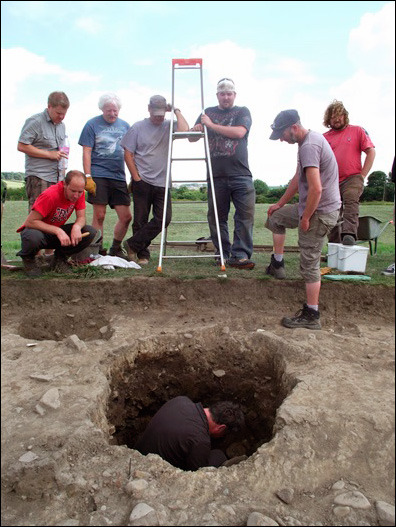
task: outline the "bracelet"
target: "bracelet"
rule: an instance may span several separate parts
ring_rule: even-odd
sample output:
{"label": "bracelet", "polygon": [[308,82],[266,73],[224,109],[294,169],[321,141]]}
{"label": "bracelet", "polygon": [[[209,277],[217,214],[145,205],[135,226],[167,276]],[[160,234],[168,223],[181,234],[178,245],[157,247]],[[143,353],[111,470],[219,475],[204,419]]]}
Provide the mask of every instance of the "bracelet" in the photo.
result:
{"label": "bracelet", "polygon": [[181,112],[179,108],[175,108],[174,111],[174,113],[177,111]]}

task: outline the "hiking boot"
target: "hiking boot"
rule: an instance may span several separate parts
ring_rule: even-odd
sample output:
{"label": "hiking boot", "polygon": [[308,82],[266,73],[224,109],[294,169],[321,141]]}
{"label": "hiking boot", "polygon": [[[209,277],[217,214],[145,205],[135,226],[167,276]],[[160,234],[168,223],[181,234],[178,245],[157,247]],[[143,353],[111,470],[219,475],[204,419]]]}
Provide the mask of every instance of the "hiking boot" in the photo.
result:
{"label": "hiking boot", "polygon": [[395,276],[395,263],[394,263],[390,265],[389,264],[388,268],[382,271],[381,274],[387,276]]}
{"label": "hiking boot", "polygon": [[69,258],[64,255],[57,255],[55,254],[53,262],[51,268],[51,270],[57,273],[64,274],[68,274],[72,272],[72,267],[70,263],[68,263],[68,259]]}
{"label": "hiking boot", "polygon": [[129,244],[127,240],[125,240],[122,244],[126,252],[129,259],[129,261],[135,261],[136,264],[137,258],[137,252],[132,249]]}
{"label": "hiking boot", "polygon": [[247,258],[238,259],[236,258],[231,258],[227,261],[227,265],[230,267],[234,267],[234,268],[251,270],[255,267],[255,263]]}
{"label": "hiking boot", "polygon": [[109,250],[109,255],[121,258],[127,261],[129,261],[129,257],[128,256],[124,251],[121,246],[117,248],[116,249],[113,245]]}
{"label": "hiking boot", "polygon": [[274,276],[277,279],[285,279],[286,277],[285,269],[284,265],[284,261],[282,258],[282,262],[278,262],[275,258],[273,254],[272,253],[270,263],[267,268],[266,270],[266,274]]}
{"label": "hiking boot", "polygon": [[32,258],[22,257],[23,264],[26,275],[30,278],[34,278],[42,276],[42,270],[37,264],[35,257]]}
{"label": "hiking boot", "polygon": [[320,316],[320,312],[308,307],[305,302],[302,309],[297,312],[294,317],[284,317],[282,320],[282,326],[289,328],[304,328],[316,330],[321,330]]}
{"label": "hiking boot", "polygon": [[347,234],[342,237],[342,245],[351,246],[355,245],[355,241],[356,241],[353,235]]}

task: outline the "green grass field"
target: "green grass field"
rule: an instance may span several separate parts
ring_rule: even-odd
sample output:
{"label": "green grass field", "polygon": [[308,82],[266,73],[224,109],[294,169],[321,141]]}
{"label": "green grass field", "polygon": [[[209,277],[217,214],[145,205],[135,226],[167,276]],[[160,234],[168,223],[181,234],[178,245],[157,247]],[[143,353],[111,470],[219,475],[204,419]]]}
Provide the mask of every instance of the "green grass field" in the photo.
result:
{"label": "green grass field", "polygon": [[[216,277],[220,269],[215,266],[211,258],[198,258],[164,259],[162,265],[162,273],[158,273],[159,247],[160,235],[153,242],[152,258],[148,266],[136,272],[145,276],[171,276],[181,278],[193,278]],[[210,235],[206,219],[207,203],[173,202],[173,221],[205,221],[201,224],[181,224],[171,223],[168,229],[167,237],[168,241],[193,241],[200,237]],[[8,260],[21,261],[15,254],[20,248],[20,238],[16,231],[26,218],[28,207],[27,202],[6,201],[2,221],[2,250]],[[394,261],[395,241],[395,230],[392,223],[385,228],[379,239],[377,255],[368,256],[366,272],[372,279],[371,283],[394,283],[392,278],[382,276],[381,271]],[[257,252],[252,256],[257,265],[253,271],[244,271],[227,268],[227,277],[237,276],[245,278],[255,278],[270,279],[264,273],[269,262],[271,249],[264,252]],[[269,204],[256,204],[254,239],[254,245],[272,245],[272,236],[270,231],[263,226]],[[360,210],[360,216],[374,216],[384,224],[392,219],[393,203],[362,203]],[[84,268],[80,268],[71,276],[75,277],[88,275],[113,276],[131,276],[131,270],[105,271],[91,268],[89,272]],[[299,254],[290,252],[285,256],[288,278],[300,280],[299,265]],[[110,248],[116,216],[114,210],[108,209],[105,222],[104,235],[104,247]],[[167,247],[166,256],[174,254],[188,256],[210,254],[196,252],[195,248],[185,249]],[[289,246],[297,246],[297,230],[289,230],[285,244]],[[92,221],[92,207],[87,203],[87,223]],[[231,238],[233,229],[233,210],[231,209],[229,222]],[[368,242],[360,244],[368,248]],[[324,255],[327,251],[327,246],[325,246]],[[127,236],[131,236],[131,228]]]}
{"label": "green grass field", "polygon": [[11,181],[7,180],[6,182],[7,188],[11,189],[12,188],[21,188],[23,186],[24,182],[22,181]]}

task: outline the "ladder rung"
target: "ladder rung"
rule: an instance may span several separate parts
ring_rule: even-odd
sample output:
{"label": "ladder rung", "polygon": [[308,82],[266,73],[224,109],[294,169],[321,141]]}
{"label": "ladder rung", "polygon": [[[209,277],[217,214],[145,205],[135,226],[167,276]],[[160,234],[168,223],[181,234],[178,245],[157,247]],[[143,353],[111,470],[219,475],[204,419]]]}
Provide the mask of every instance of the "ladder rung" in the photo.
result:
{"label": "ladder rung", "polygon": [[207,255],[171,255],[173,256],[168,255],[164,255],[162,258],[168,258],[166,259],[177,258],[215,258],[215,255],[211,254]]}
{"label": "ladder rung", "polygon": [[172,135],[175,138],[186,138],[195,136],[196,137],[204,137],[204,133],[203,132],[195,131],[186,131],[184,132],[173,132]]}
{"label": "ladder rung", "polygon": [[[168,244],[183,245],[198,245],[201,243],[201,241],[192,240],[180,241],[174,240],[170,240],[165,242]],[[204,242],[203,240],[202,243],[211,243],[211,240],[205,240]]]}
{"label": "ladder rung", "polygon": [[204,157],[200,157],[196,158],[172,158],[172,161],[206,161],[206,158]]}
{"label": "ladder rung", "polygon": [[172,224],[182,224],[199,223],[208,223],[207,220],[186,220],[184,221],[172,221]]}
{"label": "ladder rung", "polygon": [[207,183],[207,182],[206,178],[205,180],[182,180],[172,181],[172,183]]}

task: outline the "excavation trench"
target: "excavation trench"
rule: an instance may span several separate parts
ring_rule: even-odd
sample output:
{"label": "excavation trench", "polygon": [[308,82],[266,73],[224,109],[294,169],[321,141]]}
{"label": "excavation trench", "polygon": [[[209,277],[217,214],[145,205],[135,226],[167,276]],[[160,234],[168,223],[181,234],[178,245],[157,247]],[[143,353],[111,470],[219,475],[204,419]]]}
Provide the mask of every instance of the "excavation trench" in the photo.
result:
{"label": "excavation trench", "polygon": [[125,361],[113,368],[111,375],[111,393],[108,403],[107,417],[114,444],[125,445],[133,449],[138,438],[143,432],[151,418],[165,402],[179,395],[185,395],[195,402],[201,402],[205,408],[220,400],[232,400],[241,404],[245,415],[246,425],[244,430],[213,441],[212,446],[223,450],[229,458],[242,455],[250,456],[264,443],[269,442],[273,436],[273,430],[277,410],[298,381],[285,373],[285,362],[280,353],[262,349],[241,350],[241,344],[221,337],[216,341],[201,343],[191,335],[188,334],[162,344],[156,341],[151,352],[139,353],[134,360]]}

